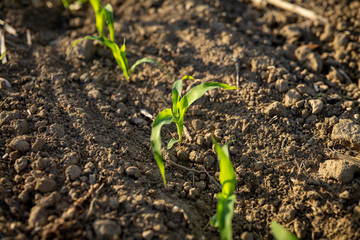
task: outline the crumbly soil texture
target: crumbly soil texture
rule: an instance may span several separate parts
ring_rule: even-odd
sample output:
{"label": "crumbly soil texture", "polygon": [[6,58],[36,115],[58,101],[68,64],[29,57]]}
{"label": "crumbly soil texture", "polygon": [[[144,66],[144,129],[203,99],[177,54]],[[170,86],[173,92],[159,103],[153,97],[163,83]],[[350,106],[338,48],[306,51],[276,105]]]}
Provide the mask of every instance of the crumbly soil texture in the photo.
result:
{"label": "crumbly soil texture", "polygon": [[[67,55],[74,41],[88,35],[97,35],[94,12],[87,2],[74,11],[66,10],[60,1],[2,0],[0,4],[0,17],[6,24],[0,24],[7,52],[0,70],[0,239],[220,239],[219,231],[208,223],[216,212],[219,174],[218,161],[212,145],[211,135],[223,144],[233,139],[228,149],[237,176],[232,233],[234,239],[273,239],[270,228],[271,221],[275,220],[302,239],[360,239],[360,107],[360,1],[291,0],[293,4],[310,10],[326,19],[312,20],[271,5],[257,7],[249,0],[228,1],[212,0],[109,0],[101,4],[110,3],[114,9],[115,41],[120,45],[126,40],[128,61],[130,65],[140,58],[149,57],[161,63],[173,76],[172,80],[159,68],[150,64],[140,65],[127,81],[109,50],[97,42],[82,41]],[[165,146],[172,137],[177,137],[175,125],[166,125],[161,132],[167,182],[165,188],[150,145],[150,137],[153,120],[161,110],[171,107],[171,92],[173,81],[187,75],[195,77],[183,81],[183,93],[201,82],[214,81],[236,86],[236,90],[215,89],[208,92],[188,109],[185,120],[187,130],[182,143],[167,151]],[[16,30],[16,34],[9,29],[8,24]]]}

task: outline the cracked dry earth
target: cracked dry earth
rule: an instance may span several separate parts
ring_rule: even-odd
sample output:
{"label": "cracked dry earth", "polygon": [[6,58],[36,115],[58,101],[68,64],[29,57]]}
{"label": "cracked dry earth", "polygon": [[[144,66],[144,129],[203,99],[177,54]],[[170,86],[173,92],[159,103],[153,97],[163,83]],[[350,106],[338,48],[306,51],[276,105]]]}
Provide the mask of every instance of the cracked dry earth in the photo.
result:
{"label": "cracked dry earth", "polygon": [[[237,86],[239,90],[225,91],[218,89],[210,91],[189,108],[185,120],[189,134],[180,145],[164,151],[168,188],[164,186],[150,147],[151,119],[140,112],[143,108],[154,117],[162,110],[171,106],[171,80],[160,70],[150,65],[141,65],[128,84],[108,49],[95,43],[84,41],[77,46],[69,57],[65,55],[73,42],[83,36],[96,34],[94,13],[87,3],[74,13],[65,10],[60,1],[2,0],[0,4],[0,18],[17,30],[17,37],[4,31],[7,62],[0,65],[0,239],[219,239],[218,230],[207,224],[216,211],[218,188],[205,172],[217,180],[219,169],[211,141],[212,134],[221,142],[235,140],[229,148],[237,179],[233,224],[233,239],[271,239],[270,222],[274,219],[302,239],[360,239],[360,113],[359,109],[360,99],[360,1],[322,0],[294,0],[290,2],[310,10],[327,19],[328,23],[313,21],[270,5],[258,9],[250,1],[188,0],[109,0],[114,9],[116,42],[121,43],[126,38],[129,62],[145,57],[156,59],[178,79],[185,75],[193,75],[196,80],[184,80],[185,89],[204,81],[217,81]],[[162,130],[163,146],[176,132],[175,126],[169,125]],[[168,160],[200,172],[188,171],[170,164]],[[26,37],[30,33],[31,45]]]}

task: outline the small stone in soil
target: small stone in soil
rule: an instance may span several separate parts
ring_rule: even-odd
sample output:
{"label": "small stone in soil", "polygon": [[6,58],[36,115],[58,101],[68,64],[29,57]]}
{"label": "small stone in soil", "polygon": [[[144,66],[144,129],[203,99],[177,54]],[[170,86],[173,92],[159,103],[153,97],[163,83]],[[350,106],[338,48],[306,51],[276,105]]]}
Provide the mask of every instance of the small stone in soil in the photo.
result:
{"label": "small stone in soil", "polygon": [[309,100],[309,103],[312,108],[312,114],[319,114],[322,110],[324,106],[324,105],[321,99],[313,99]]}
{"label": "small stone in soil", "polygon": [[331,138],[334,141],[339,141],[340,144],[345,145],[351,145],[349,146],[355,149],[360,150],[360,125],[355,123],[350,120],[346,119],[342,119],[338,122],[340,123],[335,124],[332,131]]}
{"label": "small stone in soil", "polygon": [[31,210],[28,221],[30,227],[41,226],[45,224],[47,220],[47,213],[46,209],[43,206],[39,205],[35,205]]}
{"label": "small stone in soil", "polygon": [[17,150],[23,152],[24,152],[30,149],[30,144],[25,140],[21,137],[16,137],[18,138],[15,138],[10,142],[9,147],[15,150]]}
{"label": "small stone in soil", "polygon": [[337,180],[345,183],[350,182],[352,181],[356,172],[360,172],[360,168],[356,165],[345,161],[343,160],[328,160],[323,163],[320,163],[319,173],[322,177],[327,178],[333,178]]}
{"label": "small stone in soil", "polygon": [[140,175],[140,171],[137,167],[133,166],[131,166],[127,168],[126,169],[125,171],[127,175],[131,177],[138,178]]}
{"label": "small stone in soil", "polygon": [[56,186],[56,182],[50,178],[48,177],[44,177],[42,178],[37,180],[35,188],[35,190],[37,190],[43,193],[50,192],[54,190],[55,190]]}
{"label": "small stone in soil", "polygon": [[19,173],[27,167],[28,163],[27,157],[24,156],[20,158],[15,161],[14,167],[15,171]]}
{"label": "small stone in soil", "polygon": [[115,221],[107,219],[97,219],[93,224],[93,226],[97,239],[112,239],[115,237],[113,236],[120,235],[121,233],[121,231],[120,224],[117,224]]}
{"label": "small stone in soil", "polygon": [[65,172],[68,179],[73,180],[74,180],[79,177],[81,173],[81,169],[76,165],[72,165],[68,167],[67,167]]}

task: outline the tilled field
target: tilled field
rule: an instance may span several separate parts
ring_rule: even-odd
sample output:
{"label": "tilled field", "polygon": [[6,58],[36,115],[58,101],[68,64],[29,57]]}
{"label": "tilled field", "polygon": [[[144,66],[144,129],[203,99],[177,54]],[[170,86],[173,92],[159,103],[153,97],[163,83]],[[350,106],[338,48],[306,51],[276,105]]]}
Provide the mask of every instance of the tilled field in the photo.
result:
{"label": "tilled field", "polygon": [[[129,64],[145,56],[159,61],[177,80],[189,74],[196,80],[184,80],[184,90],[203,82],[215,81],[237,86],[237,90],[211,90],[189,108],[184,122],[188,132],[181,143],[166,151],[165,144],[176,135],[176,125],[167,125],[162,132],[167,184],[165,188],[151,149],[150,138],[153,119],[161,110],[171,107],[172,80],[160,69],[148,64],[139,66],[128,83],[108,48],[91,41],[81,41],[67,57],[72,42],[87,35],[97,35],[94,13],[87,3],[75,11],[66,10],[60,1],[2,0],[0,4],[0,18],[15,29],[17,34],[11,34],[6,24],[0,24],[6,47],[6,60],[0,66],[0,239],[219,239],[219,232],[208,223],[216,211],[218,187],[211,179],[218,179],[218,163],[212,144],[211,135],[222,143],[235,139],[229,149],[237,180],[233,222],[233,239],[273,239],[269,224],[274,219],[302,239],[360,239],[360,23],[360,1],[323,1],[293,0],[292,3],[312,11],[325,19],[311,20],[272,5],[258,8],[251,1],[185,0],[110,0],[114,13],[116,42],[121,44],[125,37]],[[143,115],[145,109],[151,116]]]}

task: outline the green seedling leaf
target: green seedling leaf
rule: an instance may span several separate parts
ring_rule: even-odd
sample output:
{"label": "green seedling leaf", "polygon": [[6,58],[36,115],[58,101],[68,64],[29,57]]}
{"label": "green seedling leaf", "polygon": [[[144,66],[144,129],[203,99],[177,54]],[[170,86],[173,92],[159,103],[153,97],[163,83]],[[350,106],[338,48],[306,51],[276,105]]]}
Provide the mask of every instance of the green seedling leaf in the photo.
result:
{"label": "green seedling leaf", "polygon": [[138,60],[131,66],[130,70],[130,74],[132,74],[136,67],[141,64],[146,63],[150,63],[154,64],[160,68],[162,70],[169,76],[169,77],[171,81],[172,77],[170,73],[158,62],[155,60],[148,58],[143,58],[139,60]]}
{"label": "green seedling leaf", "polygon": [[170,108],[168,108],[159,113],[159,114],[154,121],[151,134],[151,138],[150,139],[155,159],[160,170],[164,183],[166,187],[165,170],[163,160],[161,152],[161,134],[160,136],[162,126],[166,124],[170,124],[173,120],[173,116]]}
{"label": "green seedling leaf", "polygon": [[6,52],[6,51],[0,56],[0,60],[5,56]]}
{"label": "green seedling leaf", "polygon": [[105,37],[105,33],[104,29],[106,20],[104,14],[104,9],[102,8],[100,0],[89,0],[92,7],[95,13],[96,26],[99,34],[101,37]]}
{"label": "green seedling leaf", "polygon": [[[166,109],[158,115],[154,122],[151,138],[151,142],[153,147],[153,151],[161,172],[164,170],[163,163],[161,152],[161,148],[160,129],[163,124],[169,124],[172,122],[176,123],[179,139],[172,138],[168,143],[167,148],[169,149],[177,142],[181,143],[182,136],[183,130],[183,124],[185,113],[188,108],[192,103],[198,99],[208,90],[213,89],[217,87],[221,87],[225,89],[237,89],[233,87],[226,84],[214,82],[201,84],[189,90],[189,92],[185,94],[185,96],[181,97],[182,84],[182,80],[187,79],[194,79],[190,76],[186,76],[181,79],[174,82],[172,90],[172,101],[173,105],[172,109]],[[225,189],[230,189],[226,192],[226,196],[230,195],[231,185],[228,187],[232,182],[226,185]],[[165,185],[166,187],[165,175],[162,173]],[[158,122],[165,122],[161,125],[156,123]],[[159,126],[161,126],[154,130],[155,126]],[[167,119],[162,121],[161,121],[157,118],[161,119]],[[159,117],[160,114],[164,115],[159,118]],[[163,112],[166,111],[166,114]],[[156,143],[155,145],[152,143]]]}
{"label": "green seedling leaf", "polygon": [[273,235],[274,236],[276,240],[299,240],[295,235],[286,230],[286,228],[285,228],[279,224],[274,220],[271,223],[271,228]]}
{"label": "green seedling leaf", "polygon": [[127,81],[129,82],[130,73],[129,71],[128,62],[126,56],[126,50],[125,41],[121,48],[119,48],[117,44],[111,41],[104,37],[91,36],[87,36],[83,38],[75,41],[72,45],[68,53],[68,55],[69,55],[73,47],[80,41],[86,39],[95,40],[100,42],[111,50],[116,61],[122,70],[125,76]]}
{"label": "green seedling leaf", "polygon": [[112,6],[109,4],[107,4],[104,8],[105,19],[107,22],[109,31],[110,39],[113,43],[115,40],[114,25],[113,10]]}
{"label": "green seedling leaf", "polygon": [[[214,88],[220,87],[227,90],[233,89],[237,89],[238,88],[223,83],[213,82],[207,82],[198,85],[189,90],[180,100],[177,104],[177,106],[179,117],[175,119],[177,120],[175,122],[177,126],[179,138],[179,143],[181,143],[183,130],[183,123],[186,111],[192,103],[199,99],[200,98],[209,90],[216,89]],[[183,80],[179,80],[177,81],[181,81]]]}
{"label": "green seedling leaf", "polygon": [[63,6],[66,8],[68,8],[71,2],[70,0],[62,0]]}
{"label": "green seedling leaf", "polygon": [[226,197],[230,196],[233,192],[235,189],[236,183],[236,179],[235,172],[229,157],[228,149],[228,145],[230,142],[227,143],[222,147],[219,145],[214,137],[212,137],[213,143],[214,143],[216,152],[218,156],[220,171],[219,179],[222,186],[222,194]]}
{"label": "green seedling leaf", "polygon": [[234,207],[233,207],[235,200],[235,195],[232,195],[228,197],[225,197],[222,193],[218,193],[218,199],[217,212],[213,219],[212,218],[211,225],[218,228],[219,228],[220,232],[221,239],[224,240],[231,240],[232,238],[232,225],[233,211]]}

